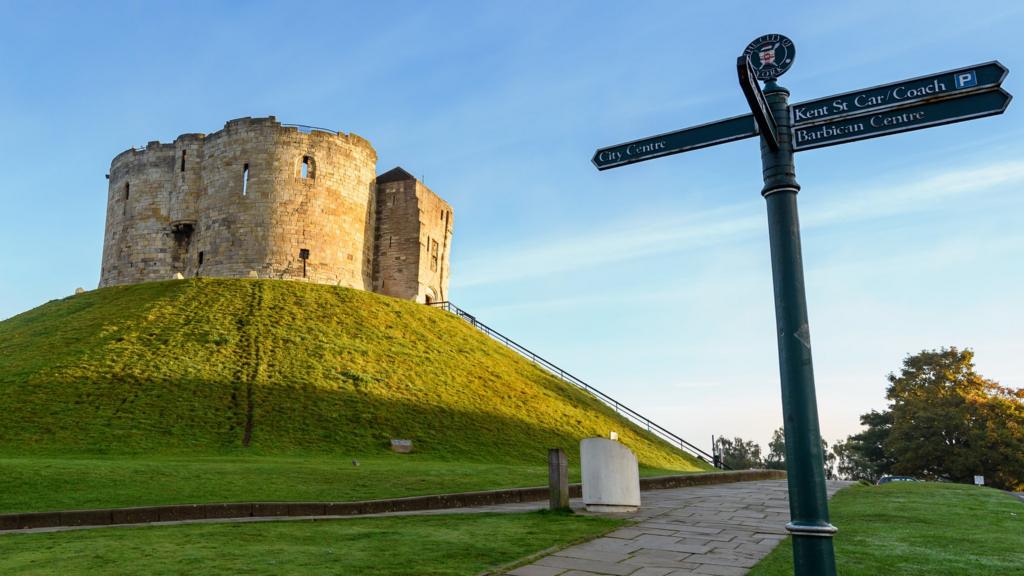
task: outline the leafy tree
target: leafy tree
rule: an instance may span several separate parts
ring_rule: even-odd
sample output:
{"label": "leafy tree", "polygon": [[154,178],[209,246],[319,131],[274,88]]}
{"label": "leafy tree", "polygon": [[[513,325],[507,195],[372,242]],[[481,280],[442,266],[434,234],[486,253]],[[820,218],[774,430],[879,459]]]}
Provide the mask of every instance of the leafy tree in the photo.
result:
{"label": "leafy tree", "polygon": [[717,437],[714,446],[715,453],[720,457],[724,465],[735,470],[765,467],[761,455],[761,447],[755,441],[745,441],[737,436],[731,440],[724,437]]}
{"label": "leafy tree", "polygon": [[764,462],[765,467],[769,469],[782,470],[786,470],[785,446],[784,428],[781,427],[774,430],[773,434],[768,446],[769,450]]}
{"label": "leafy tree", "polygon": [[833,453],[836,458],[838,476],[846,479],[876,481],[883,475],[888,474],[892,471],[893,461],[892,457],[886,453],[886,446],[892,426],[892,413],[888,411],[878,412],[873,410],[860,416],[860,423],[866,427],[864,431],[850,436],[844,441],[836,443],[833,447]]}
{"label": "leafy tree", "polygon": [[[785,437],[784,432],[784,428],[780,427],[773,431],[772,439],[769,443],[769,452],[764,461],[764,466],[769,469],[786,470]],[[837,456],[829,450],[827,442],[822,437],[822,451],[824,459],[824,470],[826,479],[837,479],[835,468],[835,464],[837,460]]]}
{"label": "leafy tree", "polygon": [[1005,388],[975,373],[972,350],[961,350],[954,348],[920,352],[905,359],[900,374],[890,374],[887,398],[890,402],[892,425],[883,447],[885,453],[893,458],[892,471],[931,478],[947,478],[957,482],[971,482],[976,474],[985,476],[988,484],[1010,489],[1024,486],[1024,391]]}
{"label": "leafy tree", "polygon": [[826,480],[835,480],[839,478],[836,472],[836,465],[837,457],[835,453],[829,450],[829,446],[823,437],[821,440],[822,448],[824,473]]}
{"label": "leafy tree", "polygon": [[887,398],[890,402],[889,409],[881,412],[872,411],[860,417],[865,430],[834,446],[840,476],[874,481],[884,474],[894,473],[971,483],[974,475],[984,475],[988,484],[1005,489],[1024,489],[1024,391],[1006,388],[975,373],[972,351],[953,348],[926,351],[905,358],[899,375],[889,373]]}

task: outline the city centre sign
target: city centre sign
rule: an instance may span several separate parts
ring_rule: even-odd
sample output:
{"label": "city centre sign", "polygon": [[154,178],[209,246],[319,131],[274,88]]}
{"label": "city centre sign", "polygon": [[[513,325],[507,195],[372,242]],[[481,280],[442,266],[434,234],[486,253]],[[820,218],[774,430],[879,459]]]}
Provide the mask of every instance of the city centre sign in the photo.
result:
{"label": "city centre sign", "polygon": [[743,115],[668,133],[637,140],[597,150],[591,160],[600,171],[646,160],[653,159],[756,136],[759,133],[753,117],[750,113]]}
{"label": "city centre sign", "polygon": [[[1013,98],[1000,87],[1009,70],[995,61],[790,105],[788,101],[789,91],[776,83],[776,79],[788,70],[796,56],[793,41],[779,34],[767,34],[750,43],[736,61],[737,77],[751,113],[596,150],[591,162],[602,170],[760,135],[763,181],[762,196],[766,199],[772,265],[791,519],[785,528],[793,537],[794,568],[796,576],[836,576],[832,536],[837,530],[829,520],[813,372],[796,199],[800,186],[795,179],[795,152],[1001,114]],[[766,81],[763,91],[758,80]]]}

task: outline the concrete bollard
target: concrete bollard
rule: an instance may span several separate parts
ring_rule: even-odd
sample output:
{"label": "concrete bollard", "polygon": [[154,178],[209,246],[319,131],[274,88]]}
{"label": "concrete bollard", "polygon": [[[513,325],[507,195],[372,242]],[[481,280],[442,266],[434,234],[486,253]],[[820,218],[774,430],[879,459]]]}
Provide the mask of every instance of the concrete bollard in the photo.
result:
{"label": "concrete bollard", "polygon": [[588,511],[601,512],[635,512],[641,504],[640,495],[638,461],[632,451],[618,442],[602,438],[588,438],[581,441],[582,490],[584,503]]}

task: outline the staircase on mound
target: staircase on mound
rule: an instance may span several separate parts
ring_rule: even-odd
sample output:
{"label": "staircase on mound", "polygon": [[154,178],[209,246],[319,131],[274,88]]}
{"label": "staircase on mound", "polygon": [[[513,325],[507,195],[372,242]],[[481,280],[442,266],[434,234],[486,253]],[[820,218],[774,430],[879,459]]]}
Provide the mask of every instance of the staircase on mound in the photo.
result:
{"label": "staircase on mound", "polygon": [[[440,308],[456,315],[493,339],[514,351],[563,381],[582,389],[612,408],[621,415],[670,444],[708,464],[714,464],[716,459],[705,451],[687,441],[582,380],[479,321],[472,315],[448,301],[430,302],[428,305]],[[719,462],[719,466],[728,469]]]}

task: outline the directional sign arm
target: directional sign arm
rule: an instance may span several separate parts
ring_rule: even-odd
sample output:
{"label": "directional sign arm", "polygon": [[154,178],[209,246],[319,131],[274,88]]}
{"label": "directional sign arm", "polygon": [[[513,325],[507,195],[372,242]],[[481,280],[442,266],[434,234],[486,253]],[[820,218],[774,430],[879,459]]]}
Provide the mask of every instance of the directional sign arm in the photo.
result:
{"label": "directional sign arm", "polygon": [[746,114],[660,135],[599,149],[594,154],[591,161],[600,171],[643,161],[698,149],[710,146],[752,137],[758,134],[757,127],[752,115]]}
{"label": "directional sign arm", "polygon": [[773,114],[769,108],[759,83],[755,77],[748,59],[741,55],[737,60],[737,72],[740,85],[762,136],[772,150],[778,150],[779,146],[776,123]]}
{"label": "directional sign arm", "polygon": [[906,107],[879,111],[840,119],[832,122],[795,127],[793,131],[794,150],[799,151],[866,139],[1001,114],[1006,110],[1013,97],[1000,87],[979,92],[966,93],[960,97],[929,101]]}
{"label": "directional sign arm", "polygon": [[998,61],[989,62],[844,93],[791,105],[791,120],[793,126],[825,123],[874,111],[911,106],[923,102],[946,98],[954,98],[1000,86],[1009,70]]}

